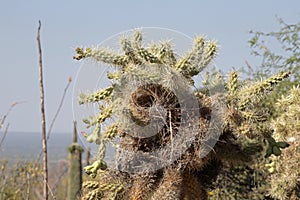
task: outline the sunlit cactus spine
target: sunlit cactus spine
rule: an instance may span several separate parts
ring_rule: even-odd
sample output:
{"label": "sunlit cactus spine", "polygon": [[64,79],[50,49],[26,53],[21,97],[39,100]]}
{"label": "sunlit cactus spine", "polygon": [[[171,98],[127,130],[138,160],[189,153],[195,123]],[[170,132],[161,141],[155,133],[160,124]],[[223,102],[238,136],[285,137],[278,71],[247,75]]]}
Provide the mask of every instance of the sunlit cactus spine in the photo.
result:
{"label": "sunlit cactus spine", "polygon": [[279,116],[272,121],[272,126],[274,129],[274,136],[278,141],[277,146],[281,147],[285,147],[289,146],[285,151],[280,152],[281,156],[277,157],[271,157],[272,162],[268,166],[270,171],[272,175],[268,178],[271,186],[268,192],[273,197],[279,199],[300,199],[300,179],[299,181],[300,173],[300,114],[300,100],[300,90],[299,86],[293,88],[289,90],[287,94],[277,101],[275,108],[280,112]]}
{"label": "sunlit cactus spine", "polygon": [[76,122],[74,122],[73,139],[73,143],[68,147],[69,155],[69,161],[68,182],[68,190],[67,199],[70,200],[76,200],[80,199],[81,194],[82,176],[82,155],[83,149],[77,142],[77,137]]}
{"label": "sunlit cactus spine", "polygon": [[264,95],[269,91],[271,91],[274,87],[276,85],[282,81],[290,75],[290,72],[281,72],[269,78],[268,78],[265,80],[257,83],[249,87],[249,86],[246,87],[241,90],[239,94],[242,96],[240,96],[239,105],[239,109],[243,110],[246,109],[248,103],[249,103],[254,100],[254,101],[258,99],[260,95]]}
{"label": "sunlit cactus spine", "polygon": [[237,100],[237,96],[236,94],[238,90],[239,85],[237,84],[239,84],[239,80],[238,73],[234,70],[230,72],[229,76],[228,85],[227,83],[228,90],[229,103],[235,105],[236,107]]}
{"label": "sunlit cactus spine", "polygon": [[182,180],[182,176],[181,171],[170,168],[167,168],[164,173],[165,173],[161,182],[160,184],[159,182],[158,188],[154,193],[151,199],[152,200],[158,199],[165,200],[172,200],[170,199],[178,200],[182,199],[184,194],[183,193]]}
{"label": "sunlit cactus spine", "polygon": [[106,171],[101,171],[101,180],[87,180],[83,182],[82,187],[82,192],[83,194],[81,199],[84,200],[90,200],[107,199],[111,200],[112,199],[120,200],[124,199],[128,199],[128,194],[125,189],[129,187],[124,184],[125,177],[123,176],[115,176],[117,175],[112,172]]}
{"label": "sunlit cactus spine", "polygon": [[131,186],[130,192],[127,197],[133,200],[141,200],[148,199],[152,196],[153,192],[157,187],[156,182],[159,177],[146,175],[139,175],[135,177],[135,181],[133,182]]}

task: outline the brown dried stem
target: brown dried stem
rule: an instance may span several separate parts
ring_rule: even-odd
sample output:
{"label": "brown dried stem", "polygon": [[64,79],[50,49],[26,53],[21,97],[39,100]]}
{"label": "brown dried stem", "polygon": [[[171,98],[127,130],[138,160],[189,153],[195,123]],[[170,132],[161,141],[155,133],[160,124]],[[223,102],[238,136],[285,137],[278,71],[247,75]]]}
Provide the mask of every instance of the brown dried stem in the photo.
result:
{"label": "brown dried stem", "polygon": [[45,110],[44,95],[43,76],[42,54],[42,52],[40,38],[41,21],[39,21],[39,24],[37,36],[38,49],[39,61],[39,72],[40,92],[40,97],[41,113],[42,133],[42,138],[43,158],[43,178],[44,176],[43,183],[43,196],[44,200],[48,200],[48,169],[47,162],[48,164],[47,155],[47,146],[46,129]]}

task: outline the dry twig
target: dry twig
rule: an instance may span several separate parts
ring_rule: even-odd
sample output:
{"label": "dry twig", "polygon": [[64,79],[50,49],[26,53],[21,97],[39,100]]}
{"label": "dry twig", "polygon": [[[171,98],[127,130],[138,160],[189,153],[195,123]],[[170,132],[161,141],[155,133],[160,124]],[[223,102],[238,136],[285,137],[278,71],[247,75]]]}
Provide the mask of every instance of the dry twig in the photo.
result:
{"label": "dry twig", "polygon": [[47,162],[48,164],[47,157],[47,148],[46,129],[45,110],[44,95],[43,76],[42,56],[42,52],[41,47],[40,37],[41,21],[39,21],[39,24],[37,38],[38,45],[39,63],[39,71],[40,91],[40,95],[41,113],[42,133],[42,138],[43,158],[43,178],[44,176],[43,185],[43,194],[44,200],[48,200],[48,171]]}

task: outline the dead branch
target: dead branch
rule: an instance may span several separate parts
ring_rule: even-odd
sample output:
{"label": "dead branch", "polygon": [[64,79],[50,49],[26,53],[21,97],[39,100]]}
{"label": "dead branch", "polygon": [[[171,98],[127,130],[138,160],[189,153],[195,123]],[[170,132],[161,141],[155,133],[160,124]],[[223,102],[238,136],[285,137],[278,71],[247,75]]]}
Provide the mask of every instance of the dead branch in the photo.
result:
{"label": "dead branch", "polygon": [[47,162],[48,164],[47,157],[47,146],[46,129],[45,110],[44,95],[43,76],[42,54],[40,38],[41,21],[39,21],[39,24],[37,38],[38,45],[39,65],[39,72],[40,92],[40,97],[41,113],[42,133],[42,138],[43,158],[43,178],[44,176],[43,183],[43,194],[44,200],[48,200],[48,169]]}
{"label": "dead branch", "polygon": [[72,79],[73,78],[69,77],[68,82],[64,90],[63,95],[61,99],[60,103],[54,116],[50,125],[47,136],[47,140],[49,140],[51,132],[52,132],[52,129],[60,111],[63,105],[64,99],[68,89],[71,83]]}

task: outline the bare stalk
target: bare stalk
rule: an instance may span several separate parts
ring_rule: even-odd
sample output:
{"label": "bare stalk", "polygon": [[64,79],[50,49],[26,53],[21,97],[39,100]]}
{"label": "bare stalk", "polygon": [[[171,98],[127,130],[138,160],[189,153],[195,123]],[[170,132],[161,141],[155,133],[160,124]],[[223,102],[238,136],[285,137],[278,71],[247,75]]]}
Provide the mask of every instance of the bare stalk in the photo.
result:
{"label": "bare stalk", "polygon": [[[64,90],[60,103],[54,116],[52,120],[49,128],[47,133],[47,137],[46,140],[48,141],[50,137],[50,135],[51,133],[56,120],[60,112],[63,105],[63,104],[65,97],[65,96],[70,85],[72,81],[72,79],[73,78],[69,77],[68,82],[65,88],[64,89]],[[39,162],[43,152],[41,151],[37,158],[36,163],[38,163]]]}
{"label": "bare stalk", "polygon": [[26,196],[26,200],[29,200],[30,188],[30,174],[27,172],[26,176],[27,180],[27,189]]}
{"label": "bare stalk", "polygon": [[41,113],[42,133],[42,138],[43,158],[43,178],[44,176],[43,183],[43,196],[44,200],[48,200],[48,169],[47,162],[48,164],[47,157],[47,148],[46,129],[45,110],[44,95],[43,76],[42,56],[42,52],[41,47],[40,37],[41,21],[39,21],[39,24],[37,38],[38,47],[39,63],[39,72],[40,92],[40,97]]}
{"label": "bare stalk", "polygon": [[16,105],[25,102],[23,101],[19,102],[12,103],[7,112],[0,121],[0,130],[2,128],[5,122],[5,121],[9,114]]}
{"label": "bare stalk", "polygon": [[63,105],[63,104],[65,97],[65,96],[70,85],[72,81],[72,79],[73,78],[69,77],[68,82],[65,88],[64,89],[63,95],[61,99],[60,103],[54,116],[50,125],[47,135],[47,140],[49,140],[51,132],[57,117],[58,117],[58,115]]}
{"label": "bare stalk", "polygon": [[8,123],[5,129],[4,134],[0,142],[0,149],[1,151],[1,147],[4,141],[8,131],[9,125],[9,123]]}
{"label": "bare stalk", "polygon": [[[23,103],[26,101],[21,101],[19,102],[15,102],[12,104],[11,105],[8,110],[6,114],[1,118],[3,119],[0,119],[0,131],[4,125],[5,121],[9,114],[12,110],[17,104]],[[8,132],[9,124],[9,122],[6,126],[5,130],[0,142],[0,150],[3,143]]]}

